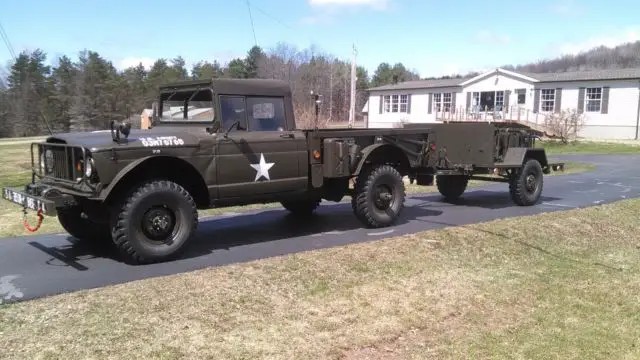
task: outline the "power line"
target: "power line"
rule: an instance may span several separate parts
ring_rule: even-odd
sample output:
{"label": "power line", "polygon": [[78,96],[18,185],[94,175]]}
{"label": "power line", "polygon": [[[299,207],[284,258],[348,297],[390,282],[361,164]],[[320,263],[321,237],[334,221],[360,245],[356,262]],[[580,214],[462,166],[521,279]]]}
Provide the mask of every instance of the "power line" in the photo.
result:
{"label": "power line", "polygon": [[11,56],[14,60],[15,61],[17,57],[15,53],[14,49],[3,26],[1,22],[0,23],[0,36],[3,40]]}
{"label": "power line", "polygon": [[[11,56],[13,57],[14,61],[17,61],[17,56],[16,58],[15,52],[6,32],[0,22],[0,35],[3,39]],[[46,116],[39,105],[38,110],[40,113],[50,134],[53,135],[53,133]],[[33,92],[38,96],[40,96],[33,83],[31,83],[31,87]]]}
{"label": "power line", "polygon": [[[295,31],[296,29],[285,23],[254,4],[250,5],[255,9],[262,13],[264,15],[270,18],[274,21],[278,23],[283,26]],[[246,0],[247,4],[249,4],[249,0]]]}
{"label": "power line", "polygon": [[258,45],[256,36],[255,31],[251,10],[251,6],[249,2],[249,0],[246,0],[246,2],[249,14],[250,21],[254,39],[254,42],[256,46]]}

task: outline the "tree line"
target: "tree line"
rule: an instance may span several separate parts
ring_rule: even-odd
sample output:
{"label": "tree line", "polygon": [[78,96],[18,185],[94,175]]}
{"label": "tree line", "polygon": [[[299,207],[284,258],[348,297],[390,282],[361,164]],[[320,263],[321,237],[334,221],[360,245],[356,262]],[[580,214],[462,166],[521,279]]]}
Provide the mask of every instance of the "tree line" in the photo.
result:
{"label": "tree line", "polygon": [[[251,47],[244,58],[235,58],[224,65],[217,61],[199,61],[188,70],[184,59],[179,56],[172,59],[157,59],[148,71],[141,63],[120,71],[109,61],[95,51],[82,50],[75,61],[66,55],[60,57],[51,65],[47,65],[47,54],[39,49],[21,52],[6,70],[7,75],[0,80],[0,137],[16,137],[45,135],[50,132],[87,131],[107,128],[111,120],[130,120],[134,127],[139,126],[140,115],[144,109],[150,109],[157,96],[157,87],[164,83],[182,80],[226,77],[231,78],[269,78],[285,80],[291,85],[298,126],[305,126],[314,119],[314,109],[310,91],[321,95],[320,119],[326,122],[342,122],[348,120],[350,93],[350,62],[333,57],[312,47],[300,50],[291,45],[281,43],[266,51],[258,46]],[[382,63],[371,78],[364,67],[357,66],[356,103],[357,114],[367,101],[367,88],[373,85],[381,85],[396,79],[400,81],[420,78],[416,72],[406,69],[402,62],[393,65]]]}
{"label": "tree line", "polygon": [[[234,78],[269,78],[286,80],[291,86],[298,127],[308,127],[313,120],[313,102],[310,96],[310,91],[321,95],[320,115],[321,125],[331,122],[343,122],[348,120],[350,95],[350,60],[339,59],[314,47],[303,49],[284,43],[279,43],[267,50],[257,46],[252,46],[244,57],[233,59],[226,64],[215,61],[200,61],[187,70],[186,61],[180,56],[170,59],[157,59],[148,71],[141,63],[121,71],[96,51],[82,50],[75,60],[64,54],[48,66],[47,54],[39,49],[21,52],[0,77],[0,137],[15,137],[45,135],[50,132],[87,131],[107,128],[111,120],[130,120],[138,128],[142,110],[150,107],[157,96],[157,87],[164,83],[181,80],[225,77]],[[640,41],[612,48],[599,47],[581,54],[516,66],[506,65],[506,69],[534,72],[552,72],[604,68],[640,66]],[[360,111],[368,99],[367,88],[402,81],[421,79],[417,72],[406,67],[400,62],[394,64],[382,62],[371,75],[363,66],[357,66],[356,99],[356,119],[360,118]],[[449,77],[467,77],[475,74],[446,76]]]}

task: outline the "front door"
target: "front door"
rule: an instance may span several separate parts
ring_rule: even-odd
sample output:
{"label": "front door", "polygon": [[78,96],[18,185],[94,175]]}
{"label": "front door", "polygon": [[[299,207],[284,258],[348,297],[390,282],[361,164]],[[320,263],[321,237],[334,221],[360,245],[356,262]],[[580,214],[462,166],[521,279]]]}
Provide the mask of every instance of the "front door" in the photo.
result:
{"label": "front door", "polygon": [[[306,172],[300,169],[299,159],[304,158],[299,152],[305,151],[305,140],[303,132],[286,131],[288,120],[285,115],[283,98],[273,97],[229,96],[220,96],[220,117],[222,125],[218,134],[218,153],[216,159],[219,199],[239,198],[304,190],[308,184]],[[225,133],[231,126],[232,130],[225,137]]]}

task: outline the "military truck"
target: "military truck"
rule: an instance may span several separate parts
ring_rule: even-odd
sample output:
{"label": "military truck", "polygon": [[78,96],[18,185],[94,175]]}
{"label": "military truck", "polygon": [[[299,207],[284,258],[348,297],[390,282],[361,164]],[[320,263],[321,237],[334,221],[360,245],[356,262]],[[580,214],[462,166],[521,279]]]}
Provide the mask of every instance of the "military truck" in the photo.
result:
{"label": "military truck", "polygon": [[110,130],[53,134],[43,141],[31,144],[32,181],[23,188],[4,188],[3,197],[27,210],[36,211],[40,217],[55,216],[70,235],[82,241],[110,241],[121,251],[123,261],[137,264],[166,261],[177,257],[185,248],[197,228],[199,209],[276,202],[296,216],[310,216],[323,200],[337,202],[350,195],[354,216],[367,227],[378,228],[392,226],[401,214],[405,200],[405,178],[420,185],[431,185],[435,182],[440,193],[449,200],[461,197],[470,179],[508,182],[512,199],[517,205],[530,206],[539,200],[543,187],[543,176],[554,165],[548,162],[544,149],[535,147],[535,133],[523,125],[494,123],[459,123],[414,125],[403,128],[297,129],[291,90],[286,82],[267,79],[214,79],[205,81],[188,81],[161,86],[154,108],[151,129],[132,129],[129,123],[112,121]]}

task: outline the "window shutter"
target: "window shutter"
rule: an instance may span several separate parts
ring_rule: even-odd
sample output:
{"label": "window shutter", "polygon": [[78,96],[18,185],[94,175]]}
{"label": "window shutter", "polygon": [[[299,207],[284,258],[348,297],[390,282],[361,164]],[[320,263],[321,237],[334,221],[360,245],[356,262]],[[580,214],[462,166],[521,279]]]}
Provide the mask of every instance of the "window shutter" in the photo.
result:
{"label": "window shutter", "polygon": [[428,114],[431,114],[432,112],[433,94],[434,93],[429,93],[428,96]]}
{"label": "window shutter", "polygon": [[540,93],[541,93],[540,89],[535,89],[534,92],[534,98],[533,109],[533,113],[537,113],[539,112],[540,100]]}
{"label": "window shutter", "polygon": [[379,98],[379,114],[382,114],[383,106],[383,95],[380,95]]}
{"label": "window shutter", "polygon": [[602,91],[601,108],[601,114],[608,114],[609,96],[609,87],[603,87]]}
{"label": "window shutter", "polygon": [[467,92],[466,97],[466,107],[465,111],[468,112],[470,112],[471,108],[471,100],[472,94],[471,92]]}
{"label": "window shutter", "polygon": [[509,112],[510,102],[510,96],[511,90],[506,90],[504,93],[503,104],[503,108],[504,112],[507,113]]}
{"label": "window shutter", "polygon": [[577,107],[579,115],[580,114],[584,112],[585,92],[585,87],[581,87],[579,88],[578,97],[578,102]]}
{"label": "window shutter", "polygon": [[561,109],[562,95],[562,88],[556,88],[555,91],[554,111],[556,113],[560,113]]}
{"label": "window shutter", "polygon": [[456,111],[456,98],[457,94],[456,92],[452,92],[451,95],[451,108],[450,112],[453,113],[457,112]]}
{"label": "window shutter", "polygon": [[412,95],[410,94],[408,94],[407,97],[407,113],[410,114],[411,112],[411,99]]}

